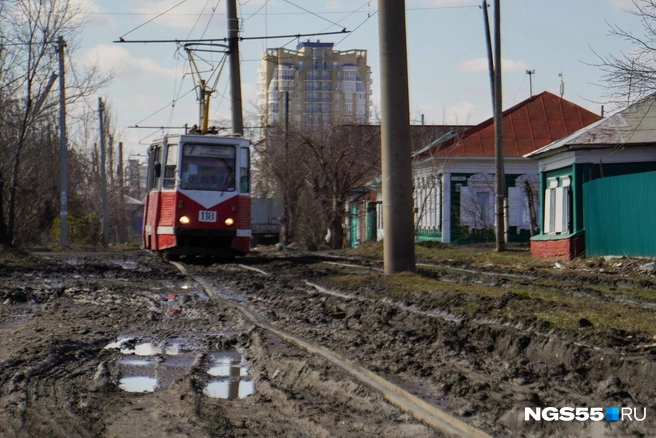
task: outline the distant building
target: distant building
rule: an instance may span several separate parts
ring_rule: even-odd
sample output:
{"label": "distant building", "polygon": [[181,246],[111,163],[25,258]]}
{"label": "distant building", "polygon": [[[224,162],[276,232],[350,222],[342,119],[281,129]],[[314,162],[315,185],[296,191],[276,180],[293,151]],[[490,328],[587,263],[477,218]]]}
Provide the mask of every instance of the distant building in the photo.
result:
{"label": "distant building", "polygon": [[332,43],[306,41],[298,44],[296,50],[280,48],[267,49],[263,56],[258,79],[258,106],[262,122],[266,125],[284,124],[287,114],[289,123],[299,126],[307,126],[315,124],[334,124],[338,123],[365,124],[369,122],[371,86],[370,69],[367,65],[367,50],[335,51]]}

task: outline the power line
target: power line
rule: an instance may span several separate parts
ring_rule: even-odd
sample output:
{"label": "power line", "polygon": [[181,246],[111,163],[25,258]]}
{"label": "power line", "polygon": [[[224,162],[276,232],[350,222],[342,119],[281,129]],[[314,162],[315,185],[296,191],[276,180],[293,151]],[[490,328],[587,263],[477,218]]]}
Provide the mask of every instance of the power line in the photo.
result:
{"label": "power line", "polygon": [[[189,42],[213,42],[222,41],[226,42],[228,38],[195,39],[185,40],[180,39],[156,40],[125,40],[121,37],[116,41],[112,41],[115,43],[138,43],[142,44],[153,43],[177,43],[177,44]],[[258,39],[297,38],[312,36],[319,36],[351,33],[344,28],[342,31],[313,33],[305,34],[294,34],[270,36],[248,37],[238,37],[239,41],[253,40]]]}
{"label": "power line", "polygon": [[142,122],[157,114],[167,108],[171,105],[175,105],[179,99],[188,95],[195,91],[196,87],[193,87],[193,88],[178,98],[178,99],[174,100],[169,104],[167,104],[150,115],[146,117],[140,121],[134,124],[137,125]]}
{"label": "power line", "polygon": [[149,20],[145,22],[126,33],[121,36],[120,39],[129,34],[149,23],[165,14],[180,5],[186,2],[188,0],[183,0],[180,2]]}
{"label": "power line", "polygon": [[[347,10],[348,11],[340,11],[304,12],[269,12],[268,15],[276,16],[295,15],[335,15],[346,14],[352,12]],[[442,10],[478,8],[480,5],[463,5],[461,6],[440,6],[432,7],[410,8],[406,8],[406,12]],[[153,13],[121,12],[91,12],[87,14],[90,15],[128,16],[153,16]],[[168,16],[196,16],[199,14],[193,13],[173,13]],[[377,11],[369,12],[362,11],[357,13],[374,15]],[[205,13],[201,15],[213,15],[210,13]],[[214,14],[217,15],[227,15],[224,13]],[[267,3],[271,0],[267,0]]]}
{"label": "power line", "polygon": [[342,42],[347,38],[354,32],[368,21],[369,19],[377,14],[377,11],[370,15],[351,31],[351,33],[343,38],[341,40],[334,44],[334,46],[336,46]]}
{"label": "power line", "polygon": [[205,10],[210,1],[211,0],[207,0],[201,11],[198,15],[196,20],[193,25],[186,38],[188,39],[191,35],[196,26],[202,17]]}
{"label": "power line", "polygon": [[241,20],[244,22],[256,15],[264,8],[266,7],[270,0],[266,0],[262,6],[255,12],[249,16]]}
{"label": "power line", "polygon": [[308,10],[300,6],[295,4],[288,0],[284,0],[285,2],[302,10],[325,21],[331,23],[331,24],[336,26],[341,27],[341,25],[330,20],[318,14]]}

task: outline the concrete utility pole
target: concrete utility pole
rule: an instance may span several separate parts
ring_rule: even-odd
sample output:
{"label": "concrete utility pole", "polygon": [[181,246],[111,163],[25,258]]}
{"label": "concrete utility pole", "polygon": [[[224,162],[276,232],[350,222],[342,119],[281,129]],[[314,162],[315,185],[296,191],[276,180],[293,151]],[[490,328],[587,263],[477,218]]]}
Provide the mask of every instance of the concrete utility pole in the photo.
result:
{"label": "concrete utility pole", "polygon": [[386,274],[415,270],[415,258],[412,183],[408,81],[405,12],[405,0],[386,0],[379,3],[379,33],[381,80],[381,124],[384,243],[384,270]]}
{"label": "concrete utility pole", "polygon": [[492,45],[491,41],[488,8],[487,0],[483,0],[483,3],[481,7],[483,9],[485,32],[489,75],[491,91],[491,97],[493,109],[495,108],[494,103],[494,97],[495,73],[493,55]]}
{"label": "concrete utility pole", "polygon": [[230,72],[231,96],[232,104],[231,108],[232,112],[232,128],[234,134],[243,135],[243,125],[242,102],[241,90],[240,67],[239,42],[238,36],[239,24],[236,9],[236,0],[227,0],[227,7],[228,43],[229,52]]}
{"label": "concrete utility pole", "polygon": [[103,213],[102,217],[103,239],[103,246],[108,247],[108,237],[109,233],[108,228],[108,205],[107,186],[105,166],[105,150],[104,115],[104,105],[101,98],[98,98],[99,123],[100,137],[100,174],[102,198],[102,209]]}
{"label": "concrete utility pole", "polygon": [[65,98],[65,75],[64,52],[66,44],[62,36],[58,36],[57,50],[59,59],[59,120],[60,142],[60,193],[61,198],[60,211],[60,246],[63,248],[68,245],[68,234],[67,229],[68,207],[67,168],[67,140],[66,121]]}
{"label": "concrete utility pole", "polygon": [[495,192],[496,196],[495,209],[495,230],[496,250],[501,251],[505,250],[505,222],[504,218],[505,184],[505,174],[503,156],[503,130],[502,107],[502,72],[501,49],[501,23],[500,0],[494,0],[494,7],[495,36],[494,40],[495,70],[494,93],[494,121],[495,143]]}

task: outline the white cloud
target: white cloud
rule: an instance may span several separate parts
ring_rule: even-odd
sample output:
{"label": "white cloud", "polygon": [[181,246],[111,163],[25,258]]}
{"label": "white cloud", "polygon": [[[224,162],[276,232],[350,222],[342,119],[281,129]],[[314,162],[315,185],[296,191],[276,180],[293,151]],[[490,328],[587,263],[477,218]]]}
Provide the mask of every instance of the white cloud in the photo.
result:
{"label": "white cloud", "polygon": [[633,1],[634,0],[609,0],[612,7],[618,11],[624,12],[625,11],[635,11],[636,7]]}
{"label": "white cloud", "polygon": [[170,69],[162,67],[150,58],[137,58],[132,56],[129,51],[121,47],[114,45],[98,45],[89,50],[85,55],[85,63],[95,65],[102,71],[106,72],[111,71],[117,76],[125,76],[135,78],[146,78],[150,79],[165,78],[172,78],[176,77],[175,69]]}
{"label": "white cloud", "polygon": [[[458,70],[465,72],[488,72],[488,60],[484,57],[471,59],[462,63],[458,66]],[[503,72],[526,72],[526,63],[522,61],[516,61],[502,58],[502,64]]]}
{"label": "white cloud", "polygon": [[80,9],[85,17],[85,23],[87,26],[100,27],[113,27],[116,23],[108,14],[107,16],[105,9],[93,1],[91,0],[71,0],[71,4],[75,7]]}

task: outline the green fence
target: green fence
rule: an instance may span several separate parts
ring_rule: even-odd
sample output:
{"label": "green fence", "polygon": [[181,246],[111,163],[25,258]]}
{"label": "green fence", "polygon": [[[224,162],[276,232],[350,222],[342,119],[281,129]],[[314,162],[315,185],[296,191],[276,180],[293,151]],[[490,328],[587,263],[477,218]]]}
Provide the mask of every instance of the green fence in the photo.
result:
{"label": "green fence", "polygon": [[656,256],[656,192],[656,172],[634,174],[596,179],[583,185],[583,198],[586,256],[614,255],[619,256]]}

